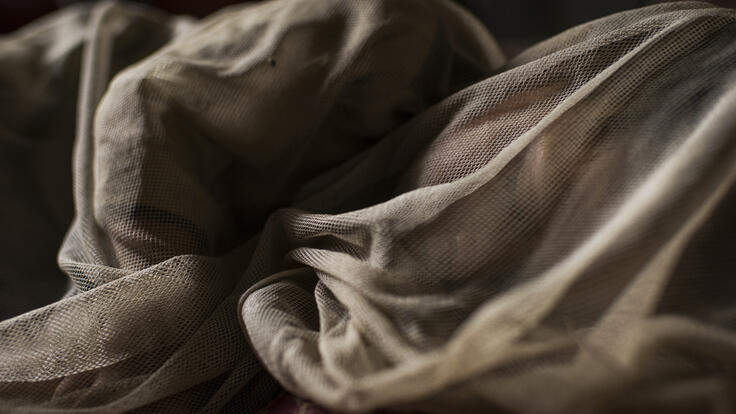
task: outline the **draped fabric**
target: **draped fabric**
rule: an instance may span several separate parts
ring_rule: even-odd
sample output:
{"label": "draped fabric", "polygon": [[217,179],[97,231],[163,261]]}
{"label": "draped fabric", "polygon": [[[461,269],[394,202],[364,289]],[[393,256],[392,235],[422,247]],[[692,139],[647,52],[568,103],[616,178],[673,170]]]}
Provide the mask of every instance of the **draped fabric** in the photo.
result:
{"label": "draped fabric", "polygon": [[[670,3],[621,13],[570,29],[507,60],[490,33],[467,12],[447,0],[277,0],[228,8],[201,21],[119,3],[74,6],[0,39],[0,153],[3,200],[2,277],[5,298],[30,297],[47,282],[60,292],[53,302],[0,322],[0,412],[255,412],[282,388],[335,411],[360,412],[382,409],[436,412],[728,412],[736,410],[736,218],[736,12],[702,3]],[[57,269],[46,261],[59,243]]]}

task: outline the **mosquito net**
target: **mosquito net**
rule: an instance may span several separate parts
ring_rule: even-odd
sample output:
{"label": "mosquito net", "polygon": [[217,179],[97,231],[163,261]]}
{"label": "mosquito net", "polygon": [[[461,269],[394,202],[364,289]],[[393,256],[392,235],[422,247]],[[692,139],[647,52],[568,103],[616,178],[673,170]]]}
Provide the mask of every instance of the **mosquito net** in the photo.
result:
{"label": "mosquito net", "polygon": [[[71,7],[0,40],[0,138],[3,201],[2,276],[6,298],[31,296],[47,282],[69,279],[69,288],[51,303],[0,322],[0,412],[254,412],[281,388],[337,411],[364,412],[382,408],[436,412],[609,412],[679,410],[703,412],[735,410],[736,324],[736,218],[736,12],[702,3],[671,3],[625,12],[570,29],[507,60],[487,30],[463,9],[446,0],[281,0],[229,8],[201,21],[114,2]],[[58,247],[58,269],[44,261]]]}

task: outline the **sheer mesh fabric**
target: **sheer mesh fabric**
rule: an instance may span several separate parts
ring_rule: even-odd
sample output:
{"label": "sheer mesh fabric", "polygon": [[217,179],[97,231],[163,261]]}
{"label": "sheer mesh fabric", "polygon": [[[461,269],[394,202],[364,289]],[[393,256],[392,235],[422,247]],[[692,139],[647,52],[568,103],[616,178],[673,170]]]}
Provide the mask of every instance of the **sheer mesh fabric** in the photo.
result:
{"label": "sheer mesh fabric", "polygon": [[[736,208],[736,12],[702,3],[670,3],[618,14],[568,30],[507,61],[490,34],[469,13],[444,0],[366,1],[280,0],[229,8],[198,22],[116,2],[71,8],[0,40],[0,82],[8,92],[0,115],[4,168],[11,172],[23,165],[17,154],[41,160],[72,156],[73,183],[62,174],[33,189],[23,187],[22,176],[2,183],[10,195],[24,195],[5,216],[27,249],[16,248],[1,277],[21,279],[50,244],[36,217],[67,217],[61,194],[73,194],[74,218],[58,253],[58,266],[71,282],[63,298],[0,323],[0,412],[255,412],[281,388],[335,410],[359,413],[384,408],[442,412],[605,412],[642,411],[728,412],[734,410],[736,351],[735,221],[730,213]],[[63,277],[45,266],[46,278]]]}

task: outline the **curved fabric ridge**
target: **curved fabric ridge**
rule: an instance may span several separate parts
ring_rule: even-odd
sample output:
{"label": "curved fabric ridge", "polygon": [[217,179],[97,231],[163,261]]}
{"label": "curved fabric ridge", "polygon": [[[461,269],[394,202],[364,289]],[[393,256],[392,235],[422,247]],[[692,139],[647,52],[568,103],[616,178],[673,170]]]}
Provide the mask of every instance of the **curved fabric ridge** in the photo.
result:
{"label": "curved fabric ridge", "polygon": [[[256,412],[283,389],[338,412],[368,412],[379,409],[431,412],[727,412],[736,406],[732,369],[736,368],[736,302],[733,210],[736,206],[736,12],[702,3],[670,3],[629,11],[586,23],[542,42],[507,61],[493,38],[475,18],[449,0],[275,0],[230,7],[200,21],[117,2],[75,6],[0,39],[0,79],[8,109],[0,112],[0,190],[10,198],[0,277],[29,282],[9,285],[2,298],[30,291],[62,271],[70,286],[59,300],[0,322],[0,412]],[[58,246],[57,269],[48,264]]]}
{"label": "curved fabric ridge", "polygon": [[[719,214],[733,206],[734,152],[734,16],[733,11],[686,3],[658,6],[611,16],[561,34],[512,60],[503,72],[471,86],[425,112],[366,153],[349,171],[303,204],[305,209],[345,210],[360,191],[387,178],[397,183],[394,199],[366,208],[329,215],[288,209],[273,217],[263,232],[283,241],[256,250],[256,255],[285,255],[294,271],[282,271],[284,263],[259,272],[272,275],[249,290],[241,300],[241,320],[255,350],[280,383],[293,392],[338,410],[362,412],[383,407],[403,407],[435,412],[463,409],[483,411],[493,407],[511,412],[594,412],[624,406],[673,409],[680,403],[707,411],[728,402],[733,383],[717,374],[734,366],[736,338],[730,330],[733,320],[716,319],[713,312],[732,315],[731,290],[708,289],[718,311],[672,296],[700,273],[690,272],[716,260],[725,277],[733,261],[704,253],[703,244],[729,243],[734,226],[718,228]],[[696,377],[711,385],[694,388],[690,396],[673,397]],[[635,395],[631,402],[619,399],[623,391]],[[710,276],[709,282],[724,287],[725,280]]]}
{"label": "curved fabric ridge", "polygon": [[[244,268],[260,260],[252,257],[264,220],[278,208],[292,204],[299,188],[307,181],[369,147],[417,113],[492,72],[505,62],[495,41],[469,13],[446,1],[304,1],[269,2],[232,7],[199,22],[188,18],[167,16],[144,8],[110,2],[74,8],[4,40],[9,47],[0,50],[1,71],[9,77],[24,69],[16,54],[40,55],[35,64],[42,65],[44,57],[73,47],[79,60],[79,89],[73,158],[75,218],[59,253],[58,262],[73,284],[63,300],[2,322],[0,330],[0,410],[18,412],[124,412],[135,409],[154,412],[253,411],[274,396],[278,386],[261,367],[238,327],[236,300],[256,279],[242,275]],[[81,34],[72,38],[53,34],[66,31]],[[59,106],[75,104],[60,100]]]}

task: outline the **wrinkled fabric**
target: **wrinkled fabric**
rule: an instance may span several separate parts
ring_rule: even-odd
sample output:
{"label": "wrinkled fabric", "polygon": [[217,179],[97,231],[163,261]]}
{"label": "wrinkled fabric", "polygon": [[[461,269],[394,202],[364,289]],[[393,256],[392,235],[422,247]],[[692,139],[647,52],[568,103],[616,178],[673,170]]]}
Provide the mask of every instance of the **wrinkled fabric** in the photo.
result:
{"label": "wrinkled fabric", "polygon": [[[570,29],[507,61],[492,36],[468,12],[445,0],[364,1],[282,0],[231,7],[200,21],[118,3],[75,6],[0,40],[0,84],[5,88],[1,118],[3,182],[13,202],[2,218],[12,231],[2,275],[20,293],[26,276],[34,279],[25,295],[46,278],[70,281],[60,300],[0,322],[0,412],[254,412],[275,396],[279,387],[329,409],[351,412],[391,409],[527,413],[661,411],[729,412],[736,409],[736,289],[734,249],[736,193],[736,12],[702,3],[671,3],[625,12]],[[49,265],[47,255],[70,219],[57,259],[60,272]]]}

